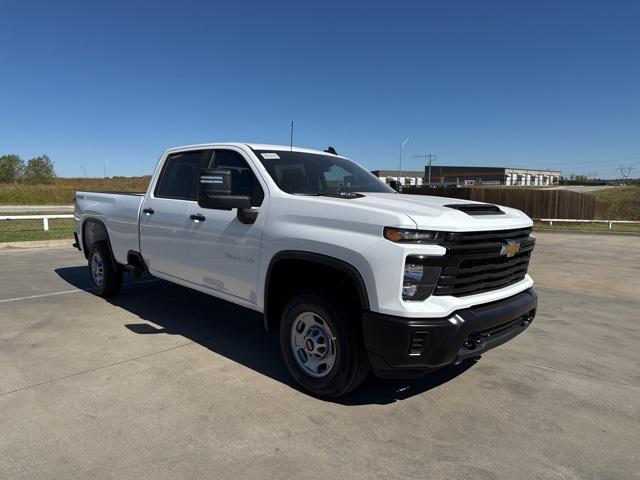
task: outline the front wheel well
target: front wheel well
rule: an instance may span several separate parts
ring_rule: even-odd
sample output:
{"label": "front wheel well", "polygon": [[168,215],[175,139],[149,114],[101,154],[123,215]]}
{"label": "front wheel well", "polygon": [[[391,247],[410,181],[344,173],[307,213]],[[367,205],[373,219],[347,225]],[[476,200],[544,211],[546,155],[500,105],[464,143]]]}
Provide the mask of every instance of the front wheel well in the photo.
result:
{"label": "front wheel well", "polygon": [[291,252],[276,255],[272,261],[268,269],[265,287],[265,299],[264,304],[265,326],[266,330],[278,330],[283,310],[291,296],[299,292],[313,288],[327,288],[339,292],[341,299],[358,311],[369,310],[369,305],[365,285],[363,279],[354,267],[340,260],[322,255],[303,252]]}

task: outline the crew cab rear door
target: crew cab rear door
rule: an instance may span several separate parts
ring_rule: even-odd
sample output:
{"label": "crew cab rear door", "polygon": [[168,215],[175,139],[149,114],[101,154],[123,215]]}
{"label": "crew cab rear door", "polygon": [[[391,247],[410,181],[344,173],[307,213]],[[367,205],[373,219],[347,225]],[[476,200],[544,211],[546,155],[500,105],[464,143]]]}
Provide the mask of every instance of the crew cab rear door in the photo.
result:
{"label": "crew cab rear door", "polygon": [[183,151],[169,154],[163,164],[155,184],[145,197],[140,215],[140,244],[141,252],[150,271],[181,279],[188,279],[188,268],[186,264],[186,228],[189,223],[189,208],[196,203],[198,174],[200,170],[211,157],[212,151],[207,149]]}

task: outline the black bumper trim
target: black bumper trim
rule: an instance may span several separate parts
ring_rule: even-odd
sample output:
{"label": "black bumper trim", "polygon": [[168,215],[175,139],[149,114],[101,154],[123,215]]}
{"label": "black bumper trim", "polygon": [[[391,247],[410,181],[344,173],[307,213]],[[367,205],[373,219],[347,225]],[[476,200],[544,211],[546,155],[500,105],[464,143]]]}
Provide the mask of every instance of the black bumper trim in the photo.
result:
{"label": "black bumper trim", "polygon": [[[531,288],[511,297],[502,300],[457,311],[444,318],[410,318],[393,316],[372,312],[363,312],[363,331],[365,346],[375,373],[382,377],[408,377],[419,376],[431,370],[457,362],[467,358],[476,356],[508,341],[524,331],[529,325],[535,316],[537,305],[537,293]],[[422,352],[417,352],[413,340],[418,333],[421,340]]]}

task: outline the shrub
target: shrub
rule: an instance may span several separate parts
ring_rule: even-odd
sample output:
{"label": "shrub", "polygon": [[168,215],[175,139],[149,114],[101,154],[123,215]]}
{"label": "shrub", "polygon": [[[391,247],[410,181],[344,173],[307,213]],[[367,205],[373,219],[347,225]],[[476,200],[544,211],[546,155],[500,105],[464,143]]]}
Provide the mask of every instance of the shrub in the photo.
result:
{"label": "shrub", "polygon": [[7,155],[0,156],[0,183],[14,183],[19,180],[22,175],[24,167],[24,163],[18,155],[9,154]]}
{"label": "shrub", "polygon": [[34,184],[52,184],[56,177],[53,161],[48,156],[44,155],[42,156],[36,157],[29,160],[24,168],[22,178],[25,183]]}

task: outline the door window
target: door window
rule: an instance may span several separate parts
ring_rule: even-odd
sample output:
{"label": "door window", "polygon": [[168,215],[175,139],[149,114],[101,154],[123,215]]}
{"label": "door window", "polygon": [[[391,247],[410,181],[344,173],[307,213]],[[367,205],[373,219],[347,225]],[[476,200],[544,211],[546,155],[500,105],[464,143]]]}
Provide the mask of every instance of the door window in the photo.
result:
{"label": "door window", "polygon": [[164,198],[191,200],[197,200],[197,181],[200,169],[202,168],[206,160],[210,158],[211,150],[200,150],[194,151],[181,152],[169,155],[165,163],[154,193],[155,197]]}
{"label": "door window", "polygon": [[249,196],[251,199],[251,205],[256,207],[261,205],[264,197],[264,193],[262,188],[254,173],[243,156],[237,151],[220,149],[215,151],[214,156],[211,162],[211,168],[222,168],[231,170],[232,190],[232,195]]}

